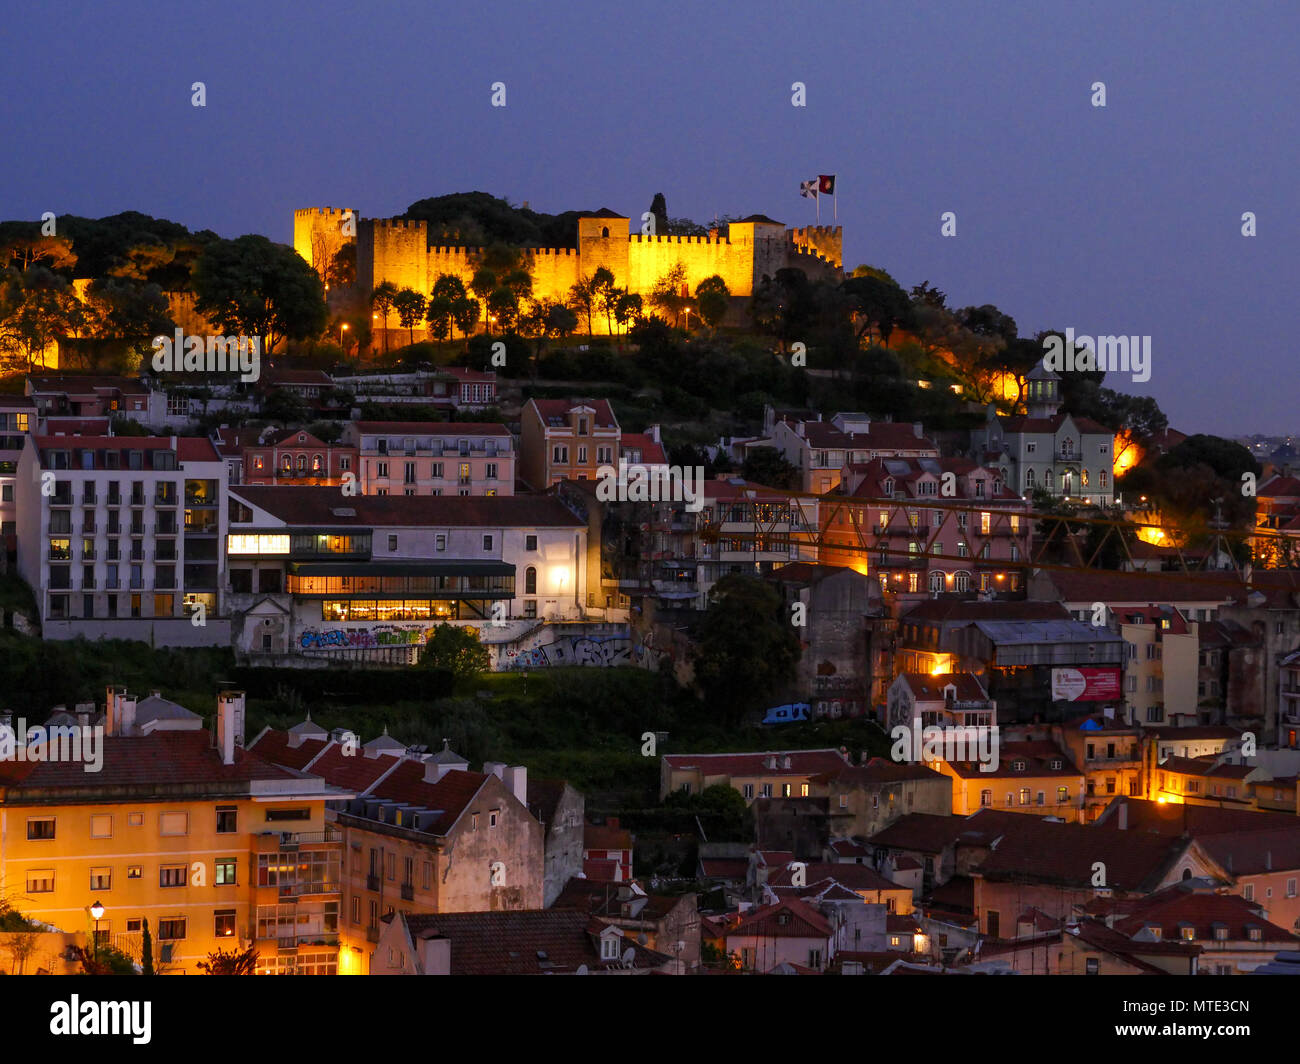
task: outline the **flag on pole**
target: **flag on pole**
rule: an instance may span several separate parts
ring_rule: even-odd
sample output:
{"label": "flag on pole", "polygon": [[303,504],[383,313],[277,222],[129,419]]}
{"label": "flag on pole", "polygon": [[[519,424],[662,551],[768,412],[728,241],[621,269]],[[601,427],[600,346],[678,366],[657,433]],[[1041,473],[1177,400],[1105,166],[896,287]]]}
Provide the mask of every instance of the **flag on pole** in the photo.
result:
{"label": "flag on pole", "polygon": [[809,180],[801,183],[800,189],[802,197],[809,198],[816,198],[818,194],[818,182],[813,180]]}
{"label": "flag on pole", "polygon": [[837,198],[835,194],[836,179],[836,175],[827,175],[823,174],[818,177],[819,192],[831,195],[833,199],[833,206],[834,216],[837,221]]}

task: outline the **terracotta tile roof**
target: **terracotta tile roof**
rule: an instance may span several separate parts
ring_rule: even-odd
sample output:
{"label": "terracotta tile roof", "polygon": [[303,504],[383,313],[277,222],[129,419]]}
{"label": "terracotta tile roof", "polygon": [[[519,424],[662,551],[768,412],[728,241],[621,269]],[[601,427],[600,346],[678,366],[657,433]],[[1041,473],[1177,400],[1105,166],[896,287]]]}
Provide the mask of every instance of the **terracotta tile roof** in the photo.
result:
{"label": "terracotta tile roof", "polygon": [[975,880],[968,875],[955,875],[941,885],[934,888],[925,900],[927,908],[932,906],[950,912],[974,915]]}
{"label": "terracotta tile roof", "polygon": [[1068,754],[1049,741],[1001,741],[999,748],[999,761],[996,770],[985,772],[978,761],[954,762],[947,763],[954,773],[965,779],[1068,778],[1082,775]]}
{"label": "terracotta tile roof", "polygon": [[803,437],[814,449],[830,449],[892,451],[908,451],[923,450],[933,452],[937,457],[938,449],[933,440],[923,435],[918,436],[912,423],[873,421],[866,432],[846,432],[829,422],[803,422]]}
{"label": "terracotta tile roof", "polygon": [[1105,864],[1108,887],[1121,892],[1151,891],[1191,844],[1190,840],[1135,832],[1116,832],[1079,824],[1049,822],[1020,814],[1025,824],[1006,823],[1002,837],[974,874],[993,881],[1036,883],[1091,889],[1096,861]]}
{"label": "terracotta tile roof", "polygon": [[1066,603],[1102,601],[1113,606],[1118,603],[1147,604],[1225,603],[1241,588],[1240,578],[1230,574],[1190,574],[1136,571],[1094,570],[1081,571],[1053,571],[1045,573]]}
{"label": "terracotta tile roof", "polygon": [[1236,765],[1228,763],[1214,764],[1212,760],[1174,756],[1169,756],[1159,763],[1159,771],[1200,777],[1208,779],[1224,779],[1241,781],[1254,770],[1254,766],[1244,765]]}
{"label": "terracotta tile roof", "polygon": [[383,755],[373,758],[366,757],[359,752],[345,756],[343,746],[332,742],[322,756],[313,763],[309,771],[322,776],[335,785],[353,790],[359,794],[368,793],[383,774],[393,768],[399,759],[391,755]]}
{"label": "terracotta tile roof", "polygon": [[358,433],[367,434],[452,437],[459,436],[512,436],[505,424],[495,423],[403,421],[355,421],[354,425]]}
{"label": "terracotta tile roof", "polygon": [[983,686],[975,676],[966,672],[937,674],[915,673],[900,673],[900,675],[915,697],[921,701],[945,701],[945,688],[951,685],[955,687],[955,698],[960,701],[986,701],[988,696]]}
{"label": "terracotta tile roof", "polygon": [[231,486],[229,493],[293,526],[356,527],[581,527],[586,525],[554,497],[531,495],[509,496],[357,496],[342,498],[337,487],[295,486],[254,486]]}
{"label": "terracotta tile roof", "polygon": [[562,424],[559,428],[569,425],[571,411],[578,407],[590,407],[594,412],[594,427],[604,429],[619,428],[608,399],[545,399],[531,398],[527,404],[535,408],[545,426],[558,427],[551,423],[557,418]]}
{"label": "terracotta tile roof", "polygon": [[1121,813],[1127,818],[1128,831],[1178,836],[1186,833],[1195,838],[1228,832],[1245,833],[1293,827],[1300,823],[1300,819],[1289,813],[1245,810],[1186,804],[1165,804],[1121,795],[1111,802],[1102,816],[1093,826],[1097,828],[1118,830]]}
{"label": "terracotta tile roof", "polygon": [[551,908],[578,909],[589,914],[612,920],[623,919],[634,919],[652,922],[661,920],[683,902],[683,896],[651,895],[634,892],[626,883],[618,884],[574,877],[569,880]]}
{"label": "terracotta tile roof", "polygon": [[1261,943],[1295,943],[1295,937],[1283,928],[1266,920],[1254,906],[1238,895],[1193,889],[1180,882],[1144,898],[1117,904],[1113,900],[1109,908],[1117,913],[1112,929],[1131,938],[1149,924],[1160,926],[1162,940],[1181,941],[1181,928],[1191,925],[1195,940],[1214,941],[1215,924],[1226,927],[1229,941],[1247,940],[1249,926],[1261,929]]}
{"label": "terracotta tile roof", "polygon": [[[552,909],[438,914],[402,914],[411,935],[417,943],[425,937],[442,937],[450,940],[450,975],[514,975],[571,974],[584,965],[591,971],[621,970],[622,962],[601,961],[598,934],[606,923],[577,910]],[[673,958],[638,945],[633,939],[625,938],[619,950],[633,950],[633,966],[641,969],[661,967]]]}
{"label": "terracotta tile roof", "polygon": [[[895,459],[876,458],[868,462],[851,464],[851,497],[877,499],[889,497],[885,489],[885,480],[894,481],[894,494],[905,484],[908,501],[931,500],[937,503],[955,500],[990,502],[1003,501],[1020,503],[1027,507],[1022,498],[1003,484],[995,493],[989,488],[985,494],[978,494],[966,478],[970,473],[982,468],[988,475],[987,480],[1001,480],[1000,474],[990,467],[980,467],[969,459],[940,457],[920,459],[899,458]],[[956,474],[955,494],[941,497],[920,492],[917,485],[924,480],[941,481],[945,473]]]}
{"label": "terracotta tile roof", "polygon": [[[696,769],[707,776],[810,776],[833,772],[848,765],[846,759],[838,750],[830,749],[739,753],[699,754],[679,754],[665,755],[664,759],[673,769]],[[776,756],[776,768],[768,768],[768,760]],[[790,758],[790,768],[784,767],[786,757]]]}
{"label": "terracotta tile roof", "polygon": [[262,781],[282,781],[312,778],[289,768],[276,765],[253,752],[236,747],[234,763],[226,766],[213,744],[211,732],[202,730],[159,730],[145,736],[106,736],[103,740],[103,765],[99,773],[86,773],[81,762],[36,762],[0,761],[0,786],[6,789],[61,788],[91,789],[139,786],[166,788],[211,785],[222,789]]}
{"label": "terracotta tile roof", "polygon": [[748,861],[741,858],[701,858],[700,863],[702,874],[707,878],[743,880],[747,877],[748,867]]}
{"label": "terracotta tile roof", "polygon": [[885,783],[942,778],[942,774],[930,769],[919,763],[895,762],[879,757],[873,757],[864,765],[853,766],[847,763],[828,772],[821,773],[812,778],[817,782],[826,783],[834,782],[846,787],[870,786]]}
{"label": "terracotta tile roof", "polygon": [[261,382],[268,386],[280,384],[310,384],[328,387],[333,386],[333,380],[328,374],[321,370],[315,369],[284,368],[275,366],[267,366],[262,373]]}
{"label": "terracotta tile roof", "polygon": [[843,857],[861,857],[870,856],[871,851],[856,839],[832,839],[829,844],[829,848],[837,855]]}
{"label": "terracotta tile roof", "polygon": [[431,811],[441,811],[441,816],[423,829],[429,833],[440,835],[446,834],[476,797],[489,777],[481,773],[456,770],[449,771],[436,783],[424,782],[425,765],[421,762],[406,759],[368,792],[376,797],[410,804]]}
{"label": "terracotta tile roof", "polygon": [[1231,831],[1223,833],[1201,835],[1199,840],[1204,849],[1227,870],[1236,876],[1282,871],[1293,872],[1300,867],[1300,818],[1291,817],[1298,822],[1289,826],[1253,831]]}
{"label": "terracotta tile roof", "polygon": [[935,599],[919,603],[901,617],[900,624],[931,622],[997,621],[1068,620],[1071,615],[1060,602],[952,600]]}
{"label": "terracotta tile roof", "polygon": [[1162,726],[1143,726],[1144,733],[1151,735],[1162,741],[1167,740],[1176,741],[1183,740],[1192,742],[1216,739],[1237,740],[1241,738],[1241,731],[1227,726],[1207,726],[1174,727]]}
{"label": "terracotta tile roof", "polygon": [[972,841],[983,836],[982,830],[971,822],[971,818],[923,813],[912,813],[906,815],[866,840],[868,845],[931,854],[936,854],[953,845],[965,834],[970,832]]}
{"label": "terracotta tile roof", "polygon": [[622,433],[620,439],[620,450],[622,454],[631,449],[638,449],[641,453],[640,462],[647,465],[652,464],[666,464],[668,459],[664,446],[659,442],[654,440],[649,434],[637,433]]}
{"label": "terracotta tile roof", "polygon": [[619,861],[612,859],[597,859],[583,858],[583,875],[590,881],[601,883],[613,883],[619,881],[620,868]]}
{"label": "terracotta tile roof", "polygon": [[[853,891],[898,891],[911,889],[894,883],[867,865],[818,861],[809,861],[805,863],[805,885],[822,881],[831,880]],[[791,861],[772,869],[768,874],[767,885],[771,887],[791,887],[794,873],[790,866]]]}
{"label": "terracotta tile roof", "polygon": [[765,938],[829,938],[833,932],[830,924],[824,916],[810,905],[796,898],[786,897],[773,904],[759,907],[743,917],[738,924],[728,930],[727,937],[754,936]]}
{"label": "terracotta tile roof", "polygon": [[289,732],[268,729],[255,738],[249,745],[248,749],[270,762],[295,769],[300,771],[329,744],[329,739],[306,739],[296,748],[289,746]]}
{"label": "terracotta tile roof", "polygon": [[632,848],[633,840],[631,832],[619,826],[616,818],[612,823],[598,824],[587,822],[584,828],[584,850],[628,850]]}
{"label": "terracotta tile roof", "polygon": [[31,393],[65,393],[71,395],[91,395],[101,391],[116,391],[126,394],[148,394],[149,390],[142,382],[137,379],[120,376],[104,375],[59,375],[55,376],[35,376],[29,377]]}

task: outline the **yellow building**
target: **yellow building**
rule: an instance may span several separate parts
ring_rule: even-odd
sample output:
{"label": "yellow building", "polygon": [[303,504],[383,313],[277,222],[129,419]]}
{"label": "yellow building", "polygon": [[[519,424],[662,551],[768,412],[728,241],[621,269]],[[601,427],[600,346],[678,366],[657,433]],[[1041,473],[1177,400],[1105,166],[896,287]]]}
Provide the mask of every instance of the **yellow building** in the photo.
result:
{"label": "yellow building", "polygon": [[45,743],[41,752],[52,760],[32,760],[32,746],[0,764],[0,875],[11,902],[22,914],[73,934],[96,930],[90,906],[103,905],[98,937],[140,960],[145,919],[151,932],[155,970],[160,974],[196,973],[210,951],[256,948],[259,973],[333,973],[337,970],[341,842],[337,830],[325,822],[325,801],[350,797],[316,777],[278,767],[242,749],[243,693],[225,691],[219,698],[215,735],[202,728],[200,719],[184,710],[136,718],[137,700],[110,687],[106,726],[78,725],[78,743]]}
{"label": "yellow building", "polygon": [[952,814],[966,817],[986,807],[1041,816],[1056,816],[1070,822],[1081,821],[1084,798],[1084,776],[1071,761],[1070,756],[1048,741],[1000,742],[996,767],[982,765],[976,761],[929,761],[926,766],[952,778]]}

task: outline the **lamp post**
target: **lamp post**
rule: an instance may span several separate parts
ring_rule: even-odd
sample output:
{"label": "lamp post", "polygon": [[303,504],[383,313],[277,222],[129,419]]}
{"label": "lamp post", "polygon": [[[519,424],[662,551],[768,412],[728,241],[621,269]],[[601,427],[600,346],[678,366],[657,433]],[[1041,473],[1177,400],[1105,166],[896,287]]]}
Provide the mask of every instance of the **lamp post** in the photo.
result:
{"label": "lamp post", "polygon": [[340,324],[340,345],[344,350],[344,354],[346,354],[345,343],[345,334],[349,327],[348,323],[345,322]]}
{"label": "lamp post", "polygon": [[99,923],[104,913],[105,909],[101,902],[97,900],[90,906],[90,913],[95,922],[94,934],[92,948],[92,957],[97,959],[98,949]]}

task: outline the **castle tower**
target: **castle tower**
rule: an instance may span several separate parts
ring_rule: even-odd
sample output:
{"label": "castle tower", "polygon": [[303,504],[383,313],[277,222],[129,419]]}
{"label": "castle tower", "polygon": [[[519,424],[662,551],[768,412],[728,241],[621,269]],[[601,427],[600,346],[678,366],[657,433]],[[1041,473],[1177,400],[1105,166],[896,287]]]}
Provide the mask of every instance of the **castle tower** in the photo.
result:
{"label": "castle tower", "polygon": [[581,276],[589,276],[602,266],[610,270],[614,275],[616,285],[623,286],[629,284],[629,218],[604,208],[599,211],[578,218],[578,269]]}
{"label": "castle tower", "polygon": [[842,226],[815,226],[791,230],[791,237],[795,246],[805,252],[825,258],[831,266],[843,269],[842,246]]}
{"label": "castle tower", "polygon": [[337,209],[328,207],[300,209],[294,211],[294,250],[323,277],[327,266],[337,252],[346,244],[353,241],[357,219],[356,211],[352,209]]}

